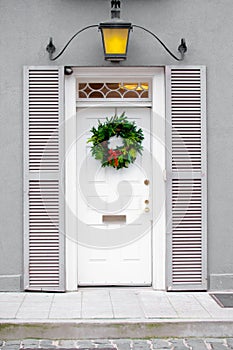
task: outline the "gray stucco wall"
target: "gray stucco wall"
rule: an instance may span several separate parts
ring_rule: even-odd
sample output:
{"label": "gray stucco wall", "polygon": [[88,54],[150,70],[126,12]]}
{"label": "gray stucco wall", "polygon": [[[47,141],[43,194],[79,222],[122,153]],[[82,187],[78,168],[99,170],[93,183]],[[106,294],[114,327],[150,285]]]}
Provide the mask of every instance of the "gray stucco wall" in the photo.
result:
{"label": "gray stucco wall", "polygon": [[[1,66],[0,81],[0,115],[1,119],[0,132],[0,153],[1,161],[0,186],[0,290],[21,290],[20,277],[23,273],[23,205],[22,201],[23,141],[23,100],[22,96],[23,80],[22,70],[24,65],[41,65],[108,66],[112,64],[103,61],[100,35],[94,28],[73,42],[65,54],[55,63],[50,63],[45,49],[49,37],[53,36],[55,44],[59,50],[77,30],[87,25],[98,23],[109,18],[110,1],[105,0],[0,0],[0,43],[1,49],[0,62]],[[127,0],[123,1],[122,17],[136,24],[144,26],[153,31],[164,40],[171,49],[176,51],[181,37],[185,37],[188,45],[188,53],[183,64],[192,65],[199,64],[207,66],[207,85],[208,177],[208,272],[210,282],[210,289],[222,289],[233,288],[233,241],[232,237],[233,223],[233,188],[232,184],[233,172],[233,125],[232,121],[233,111],[232,95],[233,87],[232,31],[233,5],[232,0]],[[164,65],[177,64],[151,37],[136,29],[131,36],[128,59],[123,65]]]}

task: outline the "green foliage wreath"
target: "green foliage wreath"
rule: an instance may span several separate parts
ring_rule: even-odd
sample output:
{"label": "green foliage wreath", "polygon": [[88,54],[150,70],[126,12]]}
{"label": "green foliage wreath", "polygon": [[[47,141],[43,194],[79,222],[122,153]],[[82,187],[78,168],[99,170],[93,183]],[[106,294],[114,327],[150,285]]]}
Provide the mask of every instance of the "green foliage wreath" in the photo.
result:
{"label": "green foliage wreath", "polygon": [[[101,161],[102,167],[112,167],[118,169],[124,168],[128,168],[129,164],[134,162],[137,156],[137,153],[142,154],[143,147],[142,144],[144,137],[142,129],[137,129],[135,122],[128,121],[126,115],[125,117],[125,112],[120,116],[116,115],[110,118],[106,118],[106,122],[102,123],[98,120],[98,127],[96,128],[94,127],[90,130],[92,134],[91,138],[88,139],[87,143],[92,143],[91,151],[94,158]],[[122,145],[115,148],[109,148],[109,141],[113,136],[122,138]]]}

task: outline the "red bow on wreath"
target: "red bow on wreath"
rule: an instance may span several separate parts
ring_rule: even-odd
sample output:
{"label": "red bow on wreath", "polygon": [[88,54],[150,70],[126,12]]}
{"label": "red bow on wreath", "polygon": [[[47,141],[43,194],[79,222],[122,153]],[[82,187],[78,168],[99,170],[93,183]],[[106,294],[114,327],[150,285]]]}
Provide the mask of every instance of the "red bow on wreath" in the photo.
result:
{"label": "red bow on wreath", "polygon": [[109,164],[114,158],[114,165],[117,167],[119,163],[118,160],[118,156],[119,156],[123,153],[119,150],[115,150],[111,149],[109,150],[108,151],[109,155],[108,160]]}

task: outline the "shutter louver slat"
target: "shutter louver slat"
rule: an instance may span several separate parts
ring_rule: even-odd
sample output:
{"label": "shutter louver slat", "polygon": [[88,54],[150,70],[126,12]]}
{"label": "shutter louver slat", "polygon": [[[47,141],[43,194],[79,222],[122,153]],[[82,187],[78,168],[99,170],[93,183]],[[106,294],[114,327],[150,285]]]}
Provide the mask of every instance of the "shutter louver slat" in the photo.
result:
{"label": "shutter louver slat", "polygon": [[206,201],[206,175],[205,152],[205,81],[204,76],[205,71],[203,67],[167,67],[167,88],[169,133],[168,138],[169,151],[167,155],[168,187],[168,202],[167,209],[169,226],[168,224],[168,230],[170,234],[169,247],[169,254],[171,266],[169,273],[168,290],[201,290],[206,289],[206,268],[205,253],[206,231],[205,211]]}
{"label": "shutter louver slat", "polygon": [[[172,239],[172,278],[174,284],[184,283],[193,284],[197,283],[200,284],[202,276],[201,272],[202,268],[202,243],[201,239],[202,233],[202,220],[201,213],[202,209],[201,204],[201,180],[184,180],[172,179],[172,205],[173,211],[172,226],[173,230]],[[188,266],[183,264],[179,264],[182,259],[185,261],[187,256],[195,256],[196,260]],[[190,215],[190,212],[198,214],[199,218],[194,220]],[[190,238],[190,234],[195,237],[195,240]],[[175,239],[182,236],[182,241]],[[184,199],[183,195],[187,195]],[[197,259],[199,263],[197,266]],[[195,194],[198,197],[194,197]],[[188,221],[186,220],[188,215]]]}
{"label": "shutter louver slat", "polygon": [[[59,70],[53,71],[41,71],[36,72],[34,71],[29,71],[29,94],[28,98],[29,110],[29,171],[59,171],[59,128],[58,130],[59,122]],[[40,117],[34,115],[36,111]],[[52,113],[53,118],[51,121],[51,114]],[[43,115],[45,111],[47,115]],[[38,147],[40,147],[40,151],[38,151]],[[38,90],[38,85],[41,88]]]}
{"label": "shutter louver slat", "polygon": [[63,264],[64,254],[63,207],[61,195],[62,173],[61,161],[62,153],[63,132],[61,125],[63,120],[62,99],[63,69],[58,67],[50,68],[43,67],[33,68],[28,67],[25,71],[25,168],[25,243],[25,289],[30,290],[42,290],[49,291],[64,290],[64,268]]}

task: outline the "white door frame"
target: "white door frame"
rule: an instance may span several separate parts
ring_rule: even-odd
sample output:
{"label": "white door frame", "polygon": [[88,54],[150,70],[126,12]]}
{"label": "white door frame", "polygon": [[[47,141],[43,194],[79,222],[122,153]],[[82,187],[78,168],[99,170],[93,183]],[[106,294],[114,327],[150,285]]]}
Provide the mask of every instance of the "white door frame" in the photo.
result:
{"label": "white door frame", "polygon": [[[128,79],[137,77],[140,81],[140,77],[147,78],[152,80],[152,122],[151,139],[153,178],[153,214],[152,237],[152,285],[154,290],[165,290],[166,271],[165,267],[166,261],[166,243],[165,182],[165,153],[166,149],[165,142],[165,72],[164,67],[82,67],[74,69],[74,74],[65,78],[65,155],[65,200],[66,204],[65,221],[66,249],[66,290],[77,290],[77,276],[78,272],[77,259],[77,251],[76,210],[76,149],[75,145],[76,135],[76,77],[89,79],[94,78],[116,78],[123,77]],[[132,103],[128,102],[126,106],[145,106],[146,104],[142,102]],[[103,105],[103,101],[94,103],[95,107]],[[118,104],[114,102],[115,107]]]}

